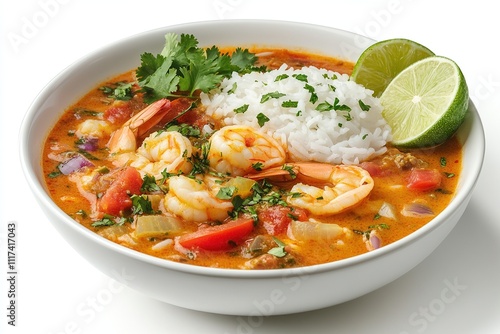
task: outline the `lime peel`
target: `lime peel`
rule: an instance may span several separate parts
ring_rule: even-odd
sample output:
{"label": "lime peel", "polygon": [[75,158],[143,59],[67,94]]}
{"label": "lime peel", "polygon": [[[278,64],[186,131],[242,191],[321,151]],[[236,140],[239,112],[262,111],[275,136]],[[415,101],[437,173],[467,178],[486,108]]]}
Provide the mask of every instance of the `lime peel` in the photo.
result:
{"label": "lime peel", "polygon": [[383,107],[382,114],[392,129],[393,145],[399,147],[411,148],[436,146],[444,142],[453,135],[465,119],[469,103],[468,88],[463,73],[455,62],[448,58],[439,56],[430,56],[414,63],[403,70],[394,78],[381,95],[380,100]]}
{"label": "lime peel", "polygon": [[435,54],[426,47],[418,43],[411,40],[400,38],[396,38],[378,42],[372,45],[365,50],[358,59],[353,69],[351,76],[353,80],[369,89],[373,90],[373,95],[379,97],[394,77],[407,67],[417,61]]}

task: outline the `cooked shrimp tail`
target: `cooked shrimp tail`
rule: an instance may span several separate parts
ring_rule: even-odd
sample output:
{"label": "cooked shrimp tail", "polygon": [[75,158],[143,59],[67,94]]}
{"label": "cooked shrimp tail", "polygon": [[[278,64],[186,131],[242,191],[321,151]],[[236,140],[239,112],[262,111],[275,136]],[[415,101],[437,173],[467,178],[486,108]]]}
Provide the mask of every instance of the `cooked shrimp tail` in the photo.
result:
{"label": "cooked shrimp tail", "polygon": [[121,128],[112,133],[109,141],[107,145],[111,153],[126,152],[134,151],[137,147],[137,138],[138,138],[144,135],[155,126],[162,122],[166,123],[171,121],[183,114],[191,108],[191,102],[186,99],[179,99],[172,101],[165,99],[161,99],[151,104],[136,114],[123,124]]}
{"label": "cooked shrimp tail", "polygon": [[352,165],[334,165],[323,163],[315,163],[306,162],[302,163],[295,163],[269,169],[262,172],[248,175],[245,177],[256,180],[266,178],[276,182],[294,180],[294,184],[290,191],[291,195],[287,197],[287,202],[291,205],[305,209],[316,215],[329,215],[343,212],[361,203],[370,193],[374,185],[374,181],[368,172],[360,167]]}

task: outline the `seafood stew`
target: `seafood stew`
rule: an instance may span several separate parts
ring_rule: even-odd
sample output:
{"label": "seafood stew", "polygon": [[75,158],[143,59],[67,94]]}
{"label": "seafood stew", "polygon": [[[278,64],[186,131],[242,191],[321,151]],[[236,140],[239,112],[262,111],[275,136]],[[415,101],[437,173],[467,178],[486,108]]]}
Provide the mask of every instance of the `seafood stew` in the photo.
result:
{"label": "seafood stew", "polygon": [[[71,217],[107,239],[144,253],[169,260],[204,266],[245,269],[272,269],[311,265],[339,260],[377,249],[402,238],[423,226],[446,207],[452,198],[461,170],[461,147],[456,137],[433,149],[401,151],[390,145],[390,137],[385,137],[382,145],[369,151],[368,156],[349,163],[312,158],[308,160],[291,150],[286,135],[273,136],[276,130],[262,130],[274,120],[262,108],[255,119],[258,126],[242,123],[229,124],[226,116],[217,115],[217,108],[205,103],[226,89],[226,97],[235,93],[228,92],[244,84],[239,81],[215,92],[194,91],[195,98],[188,96],[151,99],[135,69],[100,84],[67,110],[50,133],[45,143],[43,167],[49,192],[56,203]],[[254,49],[256,73],[282,69],[274,78],[284,78],[283,63],[298,68],[305,66],[325,70],[319,74],[335,84],[339,92],[343,84],[338,77],[349,75],[353,64],[340,60],[307,53],[270,49]],[[333,99],[330,105],[339,109],[341,122],[336,121],[338,128],[346,129],[355,111],[347,102]],[[280,105],[294,106],[296,102],[278,90],[263,94],[272,101],[284,98]],[[312,98],[319,88],[304,80],[304,72],[289,75],[302,83]],[[368,96],[355,101],[361,109],[377,103]],[[241,100],[241,110],[229,108],[239,116],[247,104]],[[362,140],[384,130],[360,134]],[[293,115],[300,116],[306,111],[297,109]],[[327,103],[320,98],[312,104]],[[314,72],[307,72],[308,78],[313,78]],[[383,123],[377,128],[386,129]]]}

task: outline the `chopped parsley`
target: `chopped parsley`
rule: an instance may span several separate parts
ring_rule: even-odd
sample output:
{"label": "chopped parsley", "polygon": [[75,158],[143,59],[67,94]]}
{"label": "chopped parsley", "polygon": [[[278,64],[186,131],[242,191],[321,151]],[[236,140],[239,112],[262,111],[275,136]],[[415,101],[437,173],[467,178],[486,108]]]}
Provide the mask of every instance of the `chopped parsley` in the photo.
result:
{"label": "chopped parsley", "polygon": [[283,198],[284,192],[276,191],[272,184],[268,183],[265,179],[259,183],[255,183],[252,187],[251,195],[245,198],[241,198],[239,195],[232,197],[233,210],[229,213],[232,218],[236,218],[240,212],[251,216],[255,223],[258,221],[257,212],[257,204],[266,203],[270,205],[276,205],[287,206],[286,202]]}
{"label": "chopped parsley", "polygon": [[297,175],[292,166],[290,165],[284,165],[283,164],[282,169],[288,172],[290,176],[291,179],[295,179],[297,176]]}
{"label": "chopped parsley", "polygon": [[226,187],[221,187],[216,195],[217,198],[223,200],[232,199],[234,195],[237,191],[237,188],[234,186],[230,186]]}
{"label": "chopped parsley", "polygon": [[156,183],[156,179],[154,176],[146,174],[143,178],[143,182],[141,188],[141,192],[146,193],[164,192],[163,191],[160,186]]}
{"label": "chopped parsley", "polygon": [[58,170],[56,170],[54,171],[49,173],[48,176],[50,178],[55,178],[63,174]]}
{"label": "chopped parsley", "polygon": [[233,111],[236,113],[244,113],[248,110],[249,106],[249,104],[245,104],[239,107],[234,109]]}
{"label": "chopped parsley", "polygon": [[315,109],[316,110],[320,112],[324,112],[334,110],[334,106],[328,102],[326,101],[323,102],[318,104]]}
{"label": "chopped parsley", "polygon": [[257,171],[262,171],[263,163],[259,162],[255,162],[257,163],[252,164],[252,168]]}
{"label": "chopped parsley", "polygon": [[278,75],[275,79],[274,81],[276,82],[279,81],[283,80],[289,77],[289,75],[285,73],[285,74]]}
{"label": "chopped parsley", "polygon": [[131,195],[132,205],[132,210],[133,214],[154,214],[155,212],[152,207],[152,204],[150,200],[144,195],[133,195],[132,197]]}
{"label": "chopped parsley", "polygon": [[260,113],[256,116],[259,126],[261,126],[261,127],[270,120],[267,116],[262,113]]}
{"label": "chopped parsley", "polygon": [[279,258],[281,258],[287,255],[287,253],[285,249],[286,245],[285,243],[275,237],[273,237],[274,242],[277,244],[277,247],[275,247],[269,250],[268,253],[269,254],[273,255]]}
{"label": "chopped parsley", "polygon": [[199,174],[205,174],[209,169],[209,162],[208,155],[210,148],[210,142],[206,142],[201,145],[199,152],[194,153],[188,160],[192,163],[193,167],[188,176],[192,177]]}
{"label": "chopped parsley", "polygon": [[310,102],[313,104],[317,102],[318,98],[318,96],[315,91],[315,88],[312,86],[308,84],[307,84],[303,87],[307,90],[308,90],[311,95],[309,101]]}
{"label": "chopped parsley", "polygon": [[166,131],[174,131],[178,132],[184,136],[187,137],[199,138],[201,135],[201,131],[198,127],[191,125],[183,123],[179,124],[176,121],[168,123],[165,127]]}
{"label": "chopped parsley", "polygon": [[278,92],[279,91],[275,91],[263,95],[261,98],[260,102],[261,104],[266,102],[271,99],[276,99],[285,96],[286,94]]}
{"label": "chopped parsley", "polygon": [[234,82],[230,90],[227,91],[228,96],[229,95],[234,94],[237,88],[237,84],[238,83]]}
{"label": "chopped parsley", "polygon": [[121,82],[117,82],[119,83],[115,83],[110,86],[103,86],[99,87],[100,90],[110,98],[112,98],[116,100],[121,100],[126,101],[132,99],[134,95],[134,93],[132,89],[133,85],[133,83]]}
{"label": "chopped parsley", "polygon": [[99,220],[92,223],[91,226],[96,227],[98,227],[111,226],[116,224],[115,218],[113,216],[106,214],[105,214],[102,219]]}
{"label": "chopped parsley", "polygon": [[348,106],[344,104],[340,105],[340,101],[337,96],[334,101],[333,109],[336,111],[346,111],[350,112],[351,110],[352,109]]}
{"label": "chopped parsley", "polygon": [[[367,227],[369,228],[365,231],[357,230],[353,230],[354,233],[365,236],[368,239],[372,230],[386,230],[390,229],[390,226],[387,224],[381,223],[383,224],[374,224]],[[376,215],[374,216],[374,220],[381,218]]]}
{"label": "chopped parsley", "polygon": [[285,108],[296,108],[298,105],[298,101],[297,101],[287,100],[289,101],[284,101],[281,106]]}
{"label": "chopped parsley", "polygon": [[104,218],[91,224],[93,227],[97,227],[110,226],[115,225],[115,221],[111,219],[107,218]]}
{"label": "chopped parsley", "polygon": [[307,82],[308,82],[308,78],[306,74],[293,74],[292,76],[296,79],[300,81]]}
{"label": "chopped parsley", "polygon": [[366,104],[361,100],[358,101],[360,107],[362,111],[369,111],[371,107],[371,106]]}

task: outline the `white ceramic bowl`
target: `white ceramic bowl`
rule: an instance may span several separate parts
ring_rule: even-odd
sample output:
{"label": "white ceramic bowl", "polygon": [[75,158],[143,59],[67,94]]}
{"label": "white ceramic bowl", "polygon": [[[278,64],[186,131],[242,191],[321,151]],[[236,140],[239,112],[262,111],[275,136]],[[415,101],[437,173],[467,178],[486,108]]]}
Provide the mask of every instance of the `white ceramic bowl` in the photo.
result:
{"label": "white ceramic bowl", "polygon": [[191,309],[216,313],[253,316],[286,314],[317,309],[341,303],[366,294],[400,277],[427,257],[443,240],[457,223],[466,208],[482,166],[485,145],[482,125],[475,106],[471,104],[468,118],[457,134],[464,145],[463,170],[456,195],[449,206],[426,226],[399,241],[369,253],[336,262],[302,268],[247,271],[200,267],[163,260],[134,251],[106,240],[75,222],[53,203],[45,188],[41,166],[42,144],[51,128],[64,110],[97,84],[110,77],[138,66],[141,53],[146,51],[158,53],[163,46],[165,32],[192,33],[199,39],[201,46],[224,45],[249,46],[255,44],[310,50],[355,61],[364,48],[375,41],[358,35],[330,28],[289,22],[265,21],[236,21],[224,20],[179,25],[147,32],[118,42],[81,59],[65,70],[49,83],[37,97],[27,113],[21,129],[21,159],[24,172],[33,193],[49,220],[69,243],[85,258],[104,273],[153,298],[172,304]]}

